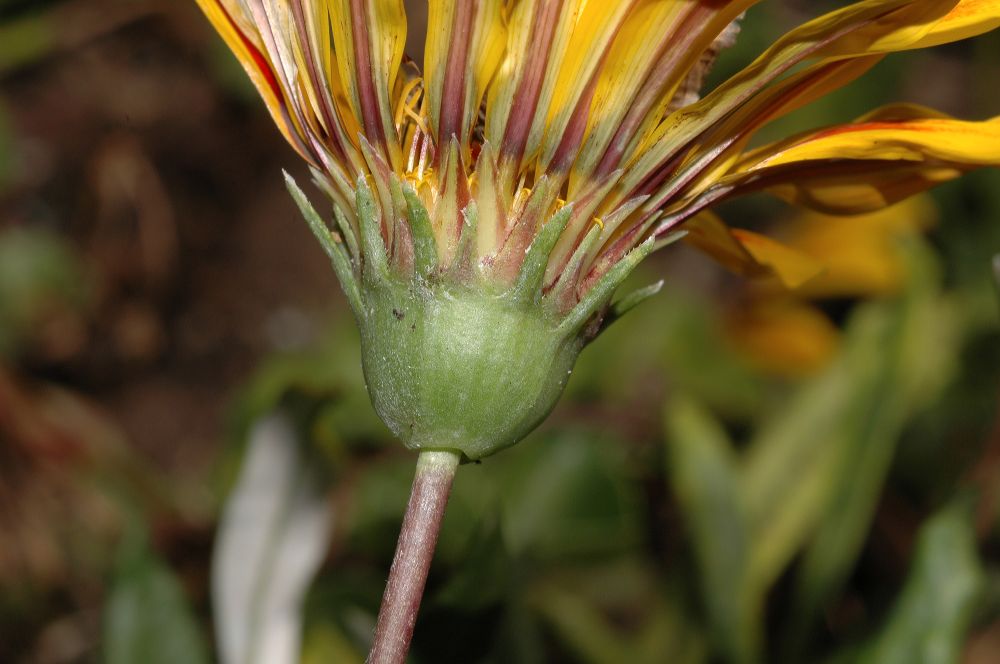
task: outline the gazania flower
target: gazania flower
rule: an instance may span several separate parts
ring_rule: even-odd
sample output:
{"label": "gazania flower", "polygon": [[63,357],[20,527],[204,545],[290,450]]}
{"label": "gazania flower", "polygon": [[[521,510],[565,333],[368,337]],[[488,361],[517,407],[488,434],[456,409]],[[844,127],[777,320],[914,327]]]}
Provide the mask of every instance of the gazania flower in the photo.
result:
{"label": "gazania flower", "polygon": [[889,52],[932,46],[979,34],[1000,24],[1000,2],[993,0],[867,0],[815,19],[778,40],[750,66],[699,100],[696,94],[708,65],[754,0],[507,0],[430,1],[423,68],[405,57],[406,21],[402,0],[197,0],[248,71],[283,134],[307,162],[335,206],[336,232],[309,214],[329,254],[363,331],[366,374],[376,407],[396,434],[412,447],[455,449],[474,460],[518,440],[550,410],[583,343],[599,332],[613,292],[636,263],[691,224],[696,245],[731,261],[730,245],[745,246],[748,262],[781,262],[782,248],[748,232],[705,231],[704,210],[725,199],[761,189],[826,212],[855,213],[876,209],[981,165],[1000,163],[1000,119],[966,123],[918,106],[892,105],[843,126],[824,128],[750,150],[745,146],[762,126],[859,77]]}
{"label": "gazania flower", "polygon": [[1000,164],[1000,119],[967,123],[911,104],[885,107],[842,126],[822,128],[748,150],[758,129],[861,76],[887,54],[972,37],[1000,25],[1000,0],[864,0],[818,18],[782,37],[743,71],[699,99],[701,80],[718,50],[736,35],[735,23],[756,0],[430,0],[423,66],[404,56],[407,26],[402,0],[197,0],[250,75],[282,133],[313,170],[315,180],[334,203],[335,231],[327,227],[292,182],[291,189],[329,254],[361,328],[365,374],[376,409],[394,432],[411,448],[447,451],[435,462],[453,468],[459,456],[476,460],[520,439],[551,410],[584,343],[654,288],[611,302],[614,291],[638,262],[688,229],[695,244],[748,271],[786,268],[782,246],[745,231],[735,234],[701,214],[725,199],[761,190],[828,213],[858,213],[877,209],[980,166]]}

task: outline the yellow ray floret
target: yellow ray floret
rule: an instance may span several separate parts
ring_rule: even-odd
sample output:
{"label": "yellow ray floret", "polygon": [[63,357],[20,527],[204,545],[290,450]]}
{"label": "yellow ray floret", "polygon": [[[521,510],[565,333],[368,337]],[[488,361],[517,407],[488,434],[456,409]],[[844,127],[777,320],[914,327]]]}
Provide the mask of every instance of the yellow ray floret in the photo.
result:
{"label": "yellow ray floret", "polygon": [[704,95],[697,87],[722,43],[728,43],[744,13],[753,21],[755,0],[429,0],[423,68],[403,55],[408,29],[402,0],[196,0],[247,71],[284,136],[309,163],[342,214],[347,232],[358,227],[357,182],[371,186],[379,234],[389,263],[399,270],[412,269],[415,253],[409,219],[423,204],[439,259],[462,262],[453,272],[504,282],[515,278],[532,241],[558,212],[559,234],[553,235],[542,282],[566,307],[644,242],[662,240],[687,223],[692,243],[749,275],[771,274],[790,287],[807,283],[818,267],[792,250],[747,231],[730,231],[707,210],[727,198],[762,190],[809,208],[839,214],[876,210],[979,167],[1000,165],[1000,116],[981,122],[959,120],[916,106],[892,105],[843,125],[820,128],[750,149],[762,128],[857,79],[890,53],[934,46],[979,35],[1000,26],[1000,0],[862,0],[813,19],[780,38],[739,73]]}

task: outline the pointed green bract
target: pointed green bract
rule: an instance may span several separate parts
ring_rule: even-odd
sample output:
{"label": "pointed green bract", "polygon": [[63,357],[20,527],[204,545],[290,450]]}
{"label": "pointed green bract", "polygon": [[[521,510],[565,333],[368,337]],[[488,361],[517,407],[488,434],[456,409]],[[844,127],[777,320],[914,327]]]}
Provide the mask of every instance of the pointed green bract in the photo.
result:
{"label": "pointed green bract", "polygon": [[453,260],[449,270],[449,276],[457,282],[468,282],[472,280],[476,258],[476,245],[478,221],[478,206],[473,199],[461,212],[462,224],[458,242]]}
{"label": "pointed green bract", "polygon": [[673,244],[681,240],[688,235],[688,231],[684,230],[680,230],[666,235],[656,240],[652,251],[654,252]]}
{"label": "pointed green bract", "polygon": [[498,259],[500,278],[513,279],[524,258],[525,251],[537,235],[548,210],[552,205],[559,190],[554,184],[553,179],[543,175],[534,184],[531,193],[524,204],[524,208],[504,243],[504,248]]}
{"label": "pointed green bract", "polygon": [[346,244],[355,267],[359,267],[361,257],[356,228],[350,219],[344,214],[344,210],[351,206],[337,194],[337,190],[316,170],[312,169],[313,183],[329,197],[333,204],[334,215],[337,226]]}
{"label": "pointed green bract", "polygon": [[572,205],[568,204],[560,209],[542,228],[529,247],[516,282],[511,291],[511,297],[516,301],[526,303],[539,301],[541,296],[541,288],[549,258],[556,244],[566,227],[572,214]]}
{"label": "pointed green bract", "polygon": [[314,235],[331,260],[337,277],[352,308],[356,313],[360,311],[361,298],[354,272],[349,258],[342,245],[337,242],[333,234],[315,210],[304,193],[289,174],[285,171],[284,176],[289,191]]}
{"label": "pointed green bract", "polygon": [[414,268],[418,276],[426,277],[438,268],[438,251],[428,211],[411,185],[407,183],[401,183],[402,193],[405,200],[413,240],[414,262]]}
{"label": "pointed green bract", "polygon": [[557,311],[563,311],[567,309],[573,304],[576,297],[580,276],[587,258],[595,247],[602,233],[601,226],[594,224],[573,253],[569,261],[563,270],[562,275],[552,290],[546,297],[550,307]]}
{"label": "pointed green bract", "polygon": [[356,205],[361,233],[361,243],[363,254],[363,275],[366,281],[372,282],[379,279],[387,278],[388,272],[388,259],[381,229],[381,211],[365,178],[361,176],[358,180],[356,188]]}
{"label": "pointed green bract", "polygon": [[601,333],[630,311],[642,303],[659,293],[662,289],[665,281],[661,280],[648,286],[633,291],[616,301],[612,303],[610,309],[601,324]]}
{"label": "pointed green bract", "polygon": [[648,256],[656,247],[655,241],[651,238],[631,251],[598,281],[584,296],[560,324],[559,329],[565,333],[578,333],[587,322],[600,308],[606,304],[616,290],[642,260]]}
{"label": "pointed green bract", "polygon": [[347,246],[356,269],[360,264],[361,256],[357,235],[351,223],[347,218],[342,209],[338,206],[334,204],[333,209],[335,222]]}

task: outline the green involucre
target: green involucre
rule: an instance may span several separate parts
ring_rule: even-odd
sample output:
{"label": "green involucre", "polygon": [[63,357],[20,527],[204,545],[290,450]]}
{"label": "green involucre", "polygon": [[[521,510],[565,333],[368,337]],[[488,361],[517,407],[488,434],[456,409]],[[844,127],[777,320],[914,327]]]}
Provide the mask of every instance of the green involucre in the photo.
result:
{"label": "green involucre", "polygon": [[[406,275],[397,267],[390,266],[379,229],[382,216],[372,191],[362,178],[358,181],[355,205],[360,231],[360,259],[351,260],[289,177],[289,188],[330,257],[361,329],[363,367],[369,394],[380,417],[408,448],[456,451],[468,460],[477,460],[514,444],[531,432],[552,410],[565,387],[581,349],[597,335],[614,291],[655,245],[648,240],[622,258],[579,299],[565,288],[543,293],[542,279],[548,259],[572,209],[567,205],[546,222],[524,255],[517,278],[509,286],[487,283],[471,263],[464,232],[451,265],[439,263],[426,209],[415,193],[404,185],[400,188],[414,242],[412,268]],[[462,213],[468,227],[475,225],[475,200]],[[627,297],[622,312],[637,300]],[[575,274],[581,267],[572,261],[569,269]],[[569,308],[559,304],[572,295]]]}

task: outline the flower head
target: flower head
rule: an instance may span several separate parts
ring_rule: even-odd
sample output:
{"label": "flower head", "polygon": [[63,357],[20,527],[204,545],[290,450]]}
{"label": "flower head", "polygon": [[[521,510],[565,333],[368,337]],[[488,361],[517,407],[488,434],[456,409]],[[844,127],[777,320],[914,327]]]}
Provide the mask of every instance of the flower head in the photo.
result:
{"label": "flower head", "polygon": [[977,35],[1000,25],[1000,0],[864,0],[816,19],[782,37],[745,69],[700,99],[698,93],[707,68],[754,0],[430,0],[423,66],[404,56],[407,26],[402,0],[197,0],[249,73],[284,136],[306,161],[335,206],[337,233],[330,232],[293,184],[295,194],[329,253],[362,329],[366,374],[376,407],[397,434],[412,446],[455,448],[476,459],[524,435],[550,410],[582,345],[600,331],[615,289],[642,258],[690,229],[693,244],[746,270],[793,270],[780,247],[754,234],[732,232],[704,214],[714,203],[764,189],[795,203],[830,213],[858,213],[878,209],[976,167],[1000,163],[1000,119],[966,123],[912,104],[885,107],[846,125],[824,128],[751,149],[747,146],[760,128],[860,76],[888,53],[932,46]]}

